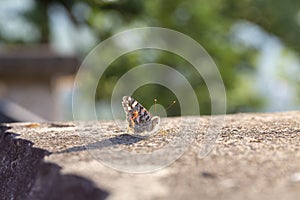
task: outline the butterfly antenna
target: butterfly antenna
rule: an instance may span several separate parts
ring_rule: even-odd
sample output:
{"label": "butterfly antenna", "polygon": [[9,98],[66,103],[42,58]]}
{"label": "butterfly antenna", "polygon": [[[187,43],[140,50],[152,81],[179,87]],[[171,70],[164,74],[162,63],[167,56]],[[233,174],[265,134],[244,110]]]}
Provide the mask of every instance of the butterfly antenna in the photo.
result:
{"label": "butterfly antenna", "polygon": [[154,108],[156,114],[156,107],[157,99],[154,99]]}
{"label": "butterfly antenna", "polygon": [[176,102],[175,100],[173,101],[172,102],[166,109],[167,110],[171,108]]}

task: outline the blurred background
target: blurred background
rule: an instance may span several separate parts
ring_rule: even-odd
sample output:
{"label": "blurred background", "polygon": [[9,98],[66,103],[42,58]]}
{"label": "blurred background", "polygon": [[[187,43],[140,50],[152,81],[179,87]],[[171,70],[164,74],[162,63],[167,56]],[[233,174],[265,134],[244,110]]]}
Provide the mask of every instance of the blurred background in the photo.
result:
{"label": "blurred background", "polygon": [[[300,48],[300,0],[281,1],[281,0],[193,0],[188,1],[178,0],[169,1],[153,0],[149,1],[137,0],[88,0],[84,1],[72,0],[65,1],[61,0],[0,0],[0,122],[26,121],[63,120],[72,120],[71,98],[74,78],[82,60],[97,44],[118,32],[132,28],[152,26],[169,28],[183,33],[191,37],[204,47],[216,63],[222,76],[226,88],[227,100],[227,113],[248,112],[271,112],[276,111],[299,110],[300,106],[300,64],[299,60]],[[176,55],[170,53],[148,49],[132,52],[117,59],[109,67],[99,81],[100,87],[96,95],[98,114],[109,117],[109,110],[107,106],[114,86],[118,79],[127,71],[141,64],[152,62],[165,64],[174,68],[187,77],[197,95],[202,114],[210,114],[210,97],[205,84],[200,75],[195,72],[188,62]],[[150,107],[155,97],[161,105],[167,106],[177,97],[167,88],[156,85],[146,85],[139,88],[133,95],[146,107]],[[180,114],[179,104],[175,104],[168,112],[168,116],[175,116]]]}

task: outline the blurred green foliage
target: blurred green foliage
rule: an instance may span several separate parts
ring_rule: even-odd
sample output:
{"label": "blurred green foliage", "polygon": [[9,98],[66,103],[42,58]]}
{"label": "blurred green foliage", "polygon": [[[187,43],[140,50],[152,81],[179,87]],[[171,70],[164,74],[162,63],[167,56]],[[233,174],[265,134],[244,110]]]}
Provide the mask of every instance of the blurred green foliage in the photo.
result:
{"label": "blurred green foliage", "polygon": [[[36,0],[33,9],[23,15],[38,27],[40,33],[39,42],[49,42],[50,35],[47,9],[54,4],[64,7],[73,23],[78,26],[83,24],[89,26],[100,42],[120,31],[131,28],[150,26],[163,27],[179,31],[191,37],[203,46],[213,59],[220,71],[226,88],[228,112],[256,111],[264,105],[264,101],[251,86],[252,82],[249,78],[256,70],[257,49],[235,42],[232,33],[232,27],[238,22],[245,20],[259,25],[262,29],[279,37],[287,47],[298,53],[300,52],[300,0],[283,1],[279,0],[194,0],[187,1],[179,0],[166,1],[158,0],[145,1],[141,0],[88,0],[84,1],[74,0],[54,0],[40,1]],[[183,59],[170,53],[151,50],[143,50],[125,55],[113,62],[99,82],[101,88],[96,95],[97,99],[106,98],[110,96],[115,83],[124,73],[133,67],[149,62],[162,63],[173,67],[185,75],[190,82],[197,95],[202,114],[210,114],[210,97],[205,84],[200,75],[192,71],[192,67]],[[167,105],[176,98],[167,88],[154,85],[148,85],[140,88],[133,95],[147,106],[152,105],[155,97],[163,105]],[[179,109],[175,107],[169,115],[178,115]],[[89,12],[82,12],[84,7]]]}

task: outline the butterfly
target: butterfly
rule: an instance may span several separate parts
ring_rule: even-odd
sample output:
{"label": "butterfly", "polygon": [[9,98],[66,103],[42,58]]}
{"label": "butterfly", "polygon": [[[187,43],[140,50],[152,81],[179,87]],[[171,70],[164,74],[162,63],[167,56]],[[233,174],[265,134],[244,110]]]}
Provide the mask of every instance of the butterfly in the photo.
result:
{"label": "butterfly", "polygon": [[156,116],[151,116],[150,112],[143,107],[138,101],[133,98],[129,96],[124,96],[123,98],[122,105],[124,110],[126,114],[126,119],[128,123],[128,130],[132,132],[137,134],[142,133],[152,133],[157,131],[159,127],[160,119],[160,117]]}

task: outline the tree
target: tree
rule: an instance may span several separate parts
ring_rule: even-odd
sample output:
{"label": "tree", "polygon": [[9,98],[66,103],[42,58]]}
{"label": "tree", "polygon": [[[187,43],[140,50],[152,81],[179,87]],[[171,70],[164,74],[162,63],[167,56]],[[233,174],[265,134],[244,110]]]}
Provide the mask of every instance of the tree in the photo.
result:
{"label": "tree", "polygon": [[[231,28],[238,22],[245,20],[256,24],[266,31],[277,36],[287,47],[296,52],[300,52],[299,26],[300,22],[299,12],[300,4],[299,0],[291,0],[287,3],[279,0],[255,0],[251,1],[241,0],[218,0],[210,1],[206,0],[200,1],[195,0],[187,1],[178,0],[170,1],[164,1],[154,0],[150,1],[134,0],[101,1],[95,0],[80,1],[76,0],[65,1],[61,0],[48,0],[46,1],[35,1],[35,6],[29,11],[22,13],[24,17],[36,26],[40,33],[40,37],[33,42],[49,43],[50,32],[48,16],[49,8],[55,4],[63,7],[71,20],[77,26],[88,25],[93,32],[97,36],[99,41],[103,40],[124,29],[136,27],[155,26],[173,29],[181,32],[191,37],[201,44],[213,58],[219,68],[227,91],[229,112],[235,112],[259,109],[263,105],[263,101],[251,88],[251,79],[247,79],[247,74],[252,73],[256,70],[255,61],[257,54],[257,49],[235,43]],[[100,81],[106,88],[96,95],[100,99],[109,96],[116,81],[125,71],[141,63],[140,57],[151,52],[145,51],[131,53],[115,61]],[[163,52],[156,58],[155,62],[167,64],[173,66],[187,76],[198,96],[201,109],[205,114],[210,114],[210,98],[204,82],[200,86],[196,80],[202,77],[185,72],[183,68],[189,64],[174,55]],[[141,97],[147,106],[153,103],[150,97],[159,98],[162,104],[166,105],[175,98],[166,88],[154,86],[145,86],[136,92],[136,95]],[[178,107],[169,112],[172,116],[178,114]],[[120,71],[119,65],[127,66]],[[82,7],[86,8],[87,12],[82,13]],[[1,38],[5,40],[4,36],[0,34]]]}

